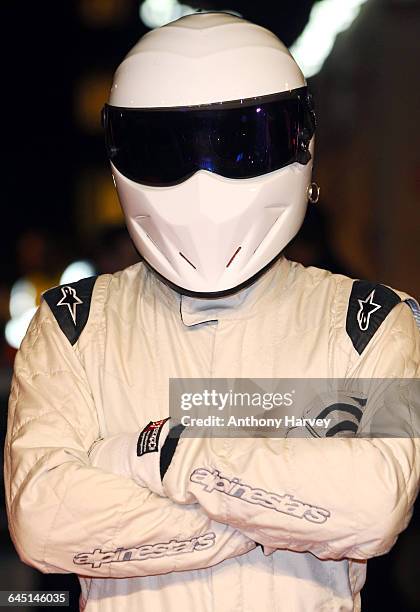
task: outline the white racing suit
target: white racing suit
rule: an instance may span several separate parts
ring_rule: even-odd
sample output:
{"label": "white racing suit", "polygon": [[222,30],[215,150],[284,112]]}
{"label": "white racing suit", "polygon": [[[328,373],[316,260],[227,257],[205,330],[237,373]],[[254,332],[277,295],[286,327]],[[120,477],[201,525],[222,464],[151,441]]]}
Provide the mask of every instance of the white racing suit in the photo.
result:
{"label": "white racing suit", "polygon": [[[152,610],[156,612],[294,612],[359,610],[367,558],[386,553],[409,522],[419,483],[419,446],[414,434],[401,438],[366,439],[331,436],[326,438],[196,439],[180,437],[161,485],[157,468],[144,476],[149,488],[140,486],[126,464],[133,434],[150,422],[168,417],[169,378],[340,378],[348,380],[379,378],[419,378],[420,337],[405,295],[383,287],[295,264],[282,258],[252,286],[230,297],[208,300],[182,297],[163,284],[141,262],[115,275],[106,275],[50,290],[34,318],[16,358],[5,450],[5,485],[10,533],[21,559],[43,572],[78,573],[81,585],[80,609],[92,612]],[[408,397],[398,418],[404,431],[418,431],[418,397]],[[359,425],[370,421],[368,401]],[[237,494],[239,482],[247,495]]]}

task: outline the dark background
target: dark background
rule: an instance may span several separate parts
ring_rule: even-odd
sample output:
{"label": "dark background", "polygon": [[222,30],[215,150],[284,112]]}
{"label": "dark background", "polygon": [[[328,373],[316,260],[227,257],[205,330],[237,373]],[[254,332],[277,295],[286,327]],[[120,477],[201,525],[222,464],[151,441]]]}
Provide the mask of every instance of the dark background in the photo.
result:
{"label": "dark background", "polygon": [[[112,272],[134,262],[137,257],[128,240],[108,170],[99,118],[116,66],[146,29],[139,18],[139,2],[132,0],[81,0],[31,3],[16,1],[1,7],[3,29],[2,78],[3,102],[1,138],[3,155],[2,172],[2,229],[0,245],[0,359],[1,433],[5,433],[10,375],[15,352],[5,341],[3,329],[8,317],[9,290],[18,278],[29,278],[39,292],[57,283],[65,266],[74,259],[88,258],[99,272]],[[357,277],[381,281],[420,297],[418,258],[420,166],[418,150],[420,94],[418,71],[420,55],[420,2],[416,0],[369,0],[352,26],[338,38],[320,73],[310,80],[318,108],[318,125],[315,177],[323,190],[320,205],[310,208],[304,227],[288,250],[292,258]],[[364,610],[394,609],[409,612],[420,609],[420,574],[419,570],[420,522],[418,511],[410,526],[389,555],[369,561],[367,586],[363,590]],[[244,1],[217,0],[185,2],[191,6],[206,9],[231,9],[275,32],[289,46],[306,26],[313,0]],[[0,514],[0,589],[73,589],[71,610],[77,610],[77,580],[74,576],[42,575],[19,562],[8,537],[5,513]]]}

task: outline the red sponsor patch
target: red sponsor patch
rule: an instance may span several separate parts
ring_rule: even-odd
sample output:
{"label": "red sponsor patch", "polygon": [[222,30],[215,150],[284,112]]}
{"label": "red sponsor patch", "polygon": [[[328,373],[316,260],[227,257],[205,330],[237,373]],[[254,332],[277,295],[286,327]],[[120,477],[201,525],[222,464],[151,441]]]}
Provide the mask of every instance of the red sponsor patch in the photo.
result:
{"label": "red sponsor patch", "polygon": [[139,436],[137,444],[137,456],[140,457],[147,453],[154,452],[158,452],[159,448],[159,440],[162,429],[167,420],[169,420],[169,417],[158,421],[151,422],[143,429]]}

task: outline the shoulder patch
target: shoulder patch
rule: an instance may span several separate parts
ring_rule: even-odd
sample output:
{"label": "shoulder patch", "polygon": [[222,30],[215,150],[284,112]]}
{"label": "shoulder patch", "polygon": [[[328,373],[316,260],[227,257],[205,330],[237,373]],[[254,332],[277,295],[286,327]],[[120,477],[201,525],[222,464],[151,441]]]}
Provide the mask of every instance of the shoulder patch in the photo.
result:
{"label": "shoulder patch", "polygon": [[82,279],[76,282],[55,287],[45,292],[42,296],[48,304],[58,323],[61,329],[73,346],[77,341],[83,330],[88,320],[93,289],[97,276]]}
{"label": "shoulder patch", "polygon": [[399,296],[391,289],[381,284],[376,284],[366,281],[355,280],[353,285],[349,300],[346,322],[346,330],[357,352],[361,354],[380,326],[390,312],[401,300]]}

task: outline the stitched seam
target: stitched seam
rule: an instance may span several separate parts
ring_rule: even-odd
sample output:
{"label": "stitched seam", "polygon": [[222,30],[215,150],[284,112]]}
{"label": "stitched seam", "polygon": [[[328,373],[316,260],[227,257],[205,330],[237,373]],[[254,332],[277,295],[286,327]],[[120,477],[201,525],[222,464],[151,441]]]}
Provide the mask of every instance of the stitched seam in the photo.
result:
{"label": "stitched seam", "polygon": [[80,436],[77,431],[71,423],[61,411],[61,407],[65,404],[67,400],[71,395],[69,392],[62,400],[60,404],[51,409],[46,410],[29,418],[22,422],[16,430],[12,430],[11,435],[11,440],[15,442],[16,437],[23,427],[32,422],[48,414],[53,413],[57,413],[63,420],[72,432],[75,433],[79,441],[82,442],[82,438]]}
{"label": "stitched seam", "polygon": [[24,376],[25,380],[32,379],[38,376],[44,376],[48,377],[57,375],[58,374],[67,374],[71,375],[75,379],[81,382],[85,382],[81,378],[76,375],[69,369],[56,369],[47,371],[43,371],[29,372],[28,370],[21,368],[16,368],[15,373]]}
{"label": "stitched seam", "polygon": [[328,340],[328,373],[334,373],[333,366],[334,359],[333,358],[333,351],[332,346],[335,341],[336,332],[337,310],[337,306],[338,296],[341,295],[341,291],[343,282],[343,279],[341,279],[336,284],[334,296],[332,304],[332,315],[330,329],[331,336]]}
{"label": "stitched seam", "polygon": [[[30,468],[19,485],[16,494],[12,500],[11,489],[10,487],[10,494],[11,504],[14,503],[15,498],[18,493],[26,484],[29,478],[32,473],[35,466],[49,458],[57,449],[64,449],[67,447],[58,446],[53,447],[46,447],[52,449],[47,452],[43,454],[41,458]],[[71,424],[64,419],[65,423],[70,430],[74,433],[74,429],[72,428]],[[53,413],[54,411],[50,410],[39,416],[45,416],[45,414]],[[71,448],[70,446],[66,448]]]}
{"label": "stitched seam", "polygon": [[16,439],[18,435],[22,429],[24,427],[28,424],[48,414],[54,413],[57,411],[53,409],[49,409],[38,414],[28,418],[23,422],[21,423],[17,429],[12,430],[11,436],[10,439],[10,444],[11,444],[16,441]]}
{"label": "stitched seam", "polygon": [[[68,489],[67,488],[63,496],[59,502],[56,511],[52,520],[50,530],[45,540],[42,555],[42,557],[44,561],[44,567],[47,568],[48,566],[47,557],[46,550],[47,552],[47,547],[50,541],[51,537],[58,514],[61,509],[63,505],[66,493]],[[50,571],[48,571],[48,573],[53,573]]]}
{"label": "stitched seam", "polygon": [[[117,523],[114,531],[110,539],[110,549],[113,550],[117,547],[115,542],[117,533],[119,533],[122,522],[124,515],[124,508],[121,509],[120,517]],[[131,501],[138,495],[138,491],[134,491],[130,497],[127,506],[131,506]],[[108,573],[108,577],[112,577],[112,565],[113,564],[109,563]]]}

